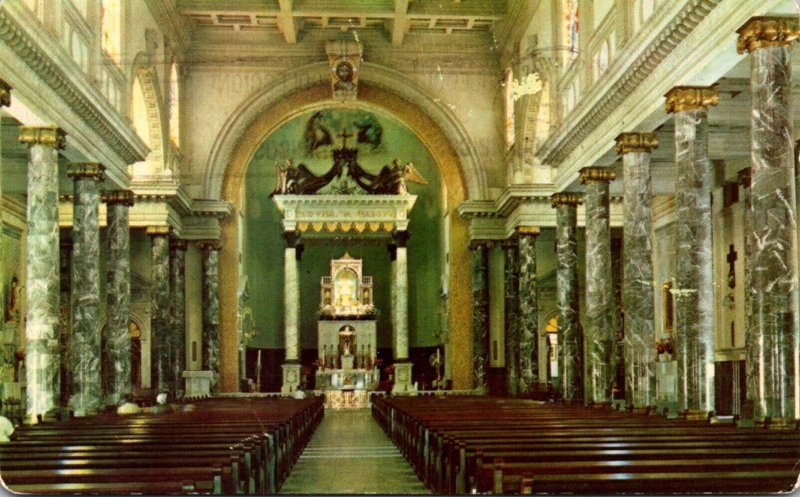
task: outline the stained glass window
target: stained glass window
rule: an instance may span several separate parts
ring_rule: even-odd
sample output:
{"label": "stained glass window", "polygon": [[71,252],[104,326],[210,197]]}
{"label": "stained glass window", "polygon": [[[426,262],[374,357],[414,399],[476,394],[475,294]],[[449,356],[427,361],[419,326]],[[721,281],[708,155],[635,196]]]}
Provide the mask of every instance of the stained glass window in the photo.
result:
{"label": "stained glass window", "polygon": [[175,145],[179,145],[180,131],[179,122],[179,85],[177,65],[174,61],[170,69],[170,75],[168,93],[169,137]]}
{"label": "stained glass window", "polygon": [[117,64],[121,63],[121,0],[101,0],[100,19],[101,17],[101,40],[102,48],[109,58]]}
{"label": "stained glass window", "polygon": [[577,57],[579,46],[579,21],[578,0],[564,0],[563,5],[564,32],[565,42],[567,49],[567,62],[572,61]]}
{"label": "stained glass window", "polygon": [[506,144],[509,148],[515,143],[515,116],[513,90],[513,71],[509,67],[506,71],[505,86],[505,123],[504,123]]}

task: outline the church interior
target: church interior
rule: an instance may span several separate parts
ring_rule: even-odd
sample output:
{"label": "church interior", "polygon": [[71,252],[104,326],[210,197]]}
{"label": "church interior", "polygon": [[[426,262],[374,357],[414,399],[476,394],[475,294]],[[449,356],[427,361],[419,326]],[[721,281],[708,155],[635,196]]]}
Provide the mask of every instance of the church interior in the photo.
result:
{"label": "church interior", "polygon": [[497,493],[775,493],[795,489],[800,468],[800,328],[798,204],[800,135],[794,105],[800,89],[791,72],[800,59],[800,1],[788,0],[8,0],[0,3],[0,476],[7,491],[38,494]]}

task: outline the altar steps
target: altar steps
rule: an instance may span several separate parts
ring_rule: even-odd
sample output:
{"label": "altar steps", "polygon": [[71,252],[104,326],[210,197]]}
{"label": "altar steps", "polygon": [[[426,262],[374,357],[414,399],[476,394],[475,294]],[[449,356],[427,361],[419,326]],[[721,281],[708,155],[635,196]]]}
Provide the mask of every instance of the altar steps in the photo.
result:
{"label": "altar steps", "polygon": [[280,493],[305,494],[359,494],[363,493],[380,494],[426,494],[430,493],[419,480],[411,467],[373,419],[368,409],[351,410],[326,410],[324,419],[283,485]]}

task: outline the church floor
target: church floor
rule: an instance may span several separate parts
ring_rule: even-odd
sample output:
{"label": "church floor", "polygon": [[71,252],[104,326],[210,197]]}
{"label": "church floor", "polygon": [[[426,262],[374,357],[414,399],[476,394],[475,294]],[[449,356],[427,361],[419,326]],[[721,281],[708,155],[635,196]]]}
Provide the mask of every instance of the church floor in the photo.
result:
{"label": "church floor", "polygon": [[370,409],[342,410],[326,410],[322,422],[282,487],[281,493],[300,494],[423,494],[430,493],[419,480],[411,467],[373,419]]}

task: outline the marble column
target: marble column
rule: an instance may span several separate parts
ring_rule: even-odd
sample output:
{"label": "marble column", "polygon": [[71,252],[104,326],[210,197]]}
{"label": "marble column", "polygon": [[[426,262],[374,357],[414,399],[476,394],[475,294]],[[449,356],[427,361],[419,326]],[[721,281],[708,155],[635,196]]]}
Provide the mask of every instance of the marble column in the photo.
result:
{"label": "marble column", "polygon": [[626,380],[625,390],[627,407],[635,409],[646,409],[654,406],[656,399],[655,361],[654,305],[653,239],[650,164],[650,153],[659,143],[654,133],[623,133],[616,138],[616,152],[622,156],[624,176],[623,183],[624,205],[624,239],[623,256],[624,262],[623,299],[625,314],[624,335]]}
{"label": "marble column", "polygon": [[708,106],[719,103],[716,87],[676,87],[666,94],[666,111],[674,114],[676,179],[675,186],[676,230],[676,269],[674,294],[675,308],[675,349],[678,365],[678,404],[690,417],[704,419],[714,408],[714,305],[711,198],[713,183],[713,172],[708,153]]}
{"label": "marble column", "polygon": [[282,367],[283,371],[282,393],[291,394],[300,386],[300,355],[299,311],[300,305],[299,278],[299,260],[301,251],[298,232],[288,231],[283,233],[286,243],[284,259],[284,327],[285,361]]}
{"label": "marble column", "polygon": [[129,210],[134,201],[133,191],[128,190],[105,191],[104,197],[107,207],[107,303],[106,350],[104,354],[106,359],[106,404],[117,405],[132,391],[131,364],[130,307],[131,297],[130,264],[130,243]]}
{"label": "marble column", "polygon": [[169,275],[169,242],[170,226],[152,226],[147,228],[147,233],[151,238],[151,280],[150,284],[151,308],[150,350],[151,364],[151,387],[159,393],[169,392],[169,306],[170,298]]}
{"label": "marble column", "polygon": [[220,347],[219,339],[220,335],[219,324],[219,252],[223,245],[217,240],[198,241],[197,245],[202,253],[202,265],[203,269],[202,288],[203,321],[202,338],[202,362],[204,370],[211,371],[213,375],[212,384],[212,391],[219,391],[220,359],[219,351]]}
{"label": "marble column", "polygon": [[491,246],[491,242],[479,240],[473,240],[470,244],[469,248],[472,254],[472,318],[473,340],[473,363],[474,387],[478,392],[488,392],[487,376],[489,367],[489,272],[488,253]]}
{"label": "marble column", "polygon": [[800,25],[796,17],[753,18],[738,30],[739,37],[737,46],[739,53],[750,52],[751,64],[751,211],[754,242],[750,262],[752,310],[757,340],[764,345],[758,363],[758,376],[755,403],[755,418],[767,420],[770,426],[794,426],[794,419],[800,418],[800,383],[798,379],[798,283],[797,257],[796,191],[792,137],[793,129],[791,98],[792,91],[790,41],[800,38]]}
{"label": "marble column", "polygon": [[170,368],[171,390],[176,397],[183,391],[183,373],[186,368],[186,354],[185,350],[186,332],[185,270],[185,257],[188,244],[186,240],[173,238],[170,242],[170,281],[171,295],[169,319],[170,331],[169,340],[171,345]]}
{"label": "marble column", "polygon": [[539,315],[536,251],[536,240],[540,230],[538,226],[519,226],[516,231],[519,242],[519,274],[518,299],[519,317],[518,321],[519,351],[519,390],[521,394],[529,393],[543,380],[539,380],[539,343],[538,320]]}
{"label": "marble column", "polygon": [[72,384],[72,393],[69,404],[76,416],[85,416],[98,412],[103,404],[100,364],[101,357],[100,322],[100,289],[99,259],[100,251],[99,228],[99,207],[100,195],[97,183],[105,180],[105,167],[97,163],[74,163],[69,166],[67,174],[74,182],[73,218],[72,239],[73,243],[72,264],[72,338],[72,360],[71,364]]}
{"label": "marble column", "polygon": [[27,399],[26,422],[36,424],[38,415],[44,415],[58,407],[60,388],[59,316],[60,300],[58,203],[58,150],[64,149],[66,140],[64,131],[55,126],[24,126],[20,128],[19,140],[29,146],[28,181],[27,188],[27,222],[28,226],[27,245],[26,321],[26,395]]}
{"label": "marble column", "polygon": [[60,297],[59,316],[60,332],[59,337],[60,359],[60,406],[64,407],[68,406],[72,388],[71,367],[71,329],[71,294],[72,240],[61,236],[60,241]]}
{"label": "marble column", "polygon": [[393,265],[393,291],[396,296],[394,300],[395,307],[394,344],[394,358],[395,380],[392,392],[405,392],[413,390],[412,373],[412,364],[409,358],[408,320],[408,266],[407,243],[409,236],[408,231],[396,231],[393,236],[396,247],[395,252],[395,259]]}
{"label": "marble column", "polygon": [[567,192],[560,192],[552,195],[551,202],[557,213],[557,294],[558,322],[558,346],[559,350],[558,365],[560,388],[563,399],[567,401],[580,401],[583,397],[583,341],[580,327],[578,275],[577,234],[577,206],[583,202],[579,194]]}
{"label": "marble column", "polygon": [[520,316],[519,299],[519,274],[520,270],[519,241],[514,237],[503,241],[502,245],[504,253],[504,310],[506,389],[508,396],[517,396],[520,391],[520,351],[519,320]]}
{"label": "marble column", "polygon": [[615,180],[615,173],[611,168],[589,167],[580,170],[580,182],[585,185],[586,233],[586,323],[587,371],[588,375],[586,401],[596,403],[610,403],[612,399],[612,389],[615,378],[615,373],[613,357],[615,334],[614,325],[614,314],[616,310],[612,275],[609,182]]}

